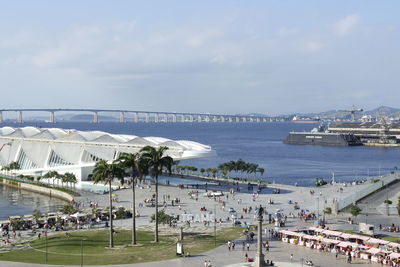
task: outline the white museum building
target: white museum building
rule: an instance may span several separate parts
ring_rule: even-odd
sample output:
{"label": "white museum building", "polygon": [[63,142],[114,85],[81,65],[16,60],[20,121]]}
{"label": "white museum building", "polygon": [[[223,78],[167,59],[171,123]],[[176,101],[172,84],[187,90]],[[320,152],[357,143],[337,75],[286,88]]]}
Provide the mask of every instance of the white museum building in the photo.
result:
{"label": "white museum building", "polygon": [[6,166],[12,162],[16,162],[21,166],[19,170],[11,171],[16,174],[39,176],[43,175],[50,171],[56,171],[62,174],[68,172],[74,173],[78,180],[78,188],[81,181],[86,181],[90,180],[90,176],[97,161],[102,160],[112,161],[118,157],[121,152],[135,153],[145,146],[149,145],[154,147],[165,146],[169,148],[165,153],[175,160],[180,160],[211,157],[216,156],[216,152],[209,146],[201,144],[196,142],[184,140],[172,140],[160,137],[139,137],[134,135],[116,134],[112,134],[100,131],[82,131],[70,129],[69,130],[57,128],[40,128],[28,126],[22,128],[4,127],[0,128],[0,166]]}

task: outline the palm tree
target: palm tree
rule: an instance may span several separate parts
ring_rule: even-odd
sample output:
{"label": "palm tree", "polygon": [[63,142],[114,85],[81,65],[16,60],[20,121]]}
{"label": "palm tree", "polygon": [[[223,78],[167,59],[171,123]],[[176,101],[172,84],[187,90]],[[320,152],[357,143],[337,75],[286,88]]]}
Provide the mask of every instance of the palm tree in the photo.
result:
{"label": "palm tree", "polygon": [[115,176],[120,179],[122,179],[124,174],[123,170],[114,161],[110,164],[105,160],[101,160],[96,163],[93,172],[93,181],[95,184],[100,183],[109,184],[109,202],[110,208],[109,212],[110,230],[110,234],[109,245],[111,249],[114,245],[113,238],[113,225],[112,202],[112,189],[111,184]]}
{"label": "palm tree", "polygon": [[121,153],[117,160],[117,161],[123,169],[130,169],[131,173],[132,189],[132,239],[132,245],[136,245],[136,217],[135,190],[136,178],[141,175],[139,173],[141,168],[139,167],[140,161],[140,155],[137,153]]}
{"label": "palm tree", "polygon": [[259,172],[261,177],[262,177],[265,171],[265,169],[261,167],[257,169],[257,172]]}
{"label": "palm tree", "polygon": [[68,183],[73,184],[74,184],[74,189],[75,187],[76,182],[77,184],[77,179],[75,174],[73,173],[68,172],[63,175],[63,181],[67,183],[67,187],[68,187]]}
{"label": "palm tree", "polygon": [[171,168],[173,163],[173,159],[169,156],[165,156],[164,153],[169,147],[163,146],[156,148],[150,146],[146,146],[140,150],[141,154],[141,158],[146,162],[148,167],[150,168],[151,174],[155,179],[155,209],[156,207],[155,216],[155,242],[159,242],[158,231],[158,222],[159,224],[158,217],[158,177],[162,172],[164,167],[167,168],[168,172],[171,173]]}
{"label": "palm tree", "polygon": [[43,177],[49,179],[49,178],[53,178],[53,188],[55,185],[55,180],[58,179],[59,179],[60,175],[57,171],[50,171],[46,173]]}

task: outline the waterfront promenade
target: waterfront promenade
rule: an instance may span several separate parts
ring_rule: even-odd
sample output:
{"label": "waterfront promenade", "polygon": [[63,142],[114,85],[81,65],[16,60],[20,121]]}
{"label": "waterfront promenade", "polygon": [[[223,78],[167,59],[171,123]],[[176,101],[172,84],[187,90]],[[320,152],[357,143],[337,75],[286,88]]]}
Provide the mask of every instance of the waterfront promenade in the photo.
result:
{"label": "waterfront promenade", "polygon": [[[301,209],[307,209],[312,212],[323,214],[322,210],[335,199],[345,198],[370,185],[369,182],[359,185],[328,185],[320,188],[300,187],[275,184],[269,186],[258,195],[248,191],[247,185],[239,185],[240,191],[233,194],[228,192],[230,188],[236,188],[236,185],[208,186],[207,191],[218,188],[226,194],[221,198],[225,203],[224,207],[219,201],[203,196],[207,189],[200,187],[198,199],[187,194],[195,189],[182,189],[172,186],[160,186],[160,202],[169,195],[170,199],[177,198],[181,201],[178,205],[168,205],[164,208],[168,214],[180,215],[185,214],[203,214],[200,209],[205,207],[208,212],[216,210],[216,216],[217,220],[221,219],[222,223],[217,223],[217,228],[231,226],[231,222],[226,221],[229,216],[229,208],[236,210],[239,217],[243,216],[240,222],[253,223],[254,213],[244,213],[242,208],[255,207],[261,205],[266,206],[266,211],[273,214],[278,210],[289,216],[285,228],[312,226],[314,221],[305,222],[297,218],[289,218],[292,212],[295,216],[299,210],[294,210],[294,205],[289,203],[297,202]],[[300,264],[301,258],[310,259],[318,266],[334,266],[345,263],[345,257],[336,259],[334,255],[283,243],[279,241],[271,240],[271,248],[267,255],[267,259],[271,259],[275,262],[288,262],[290,254],[294,254],[294,261]],[[235,252],[228,252],[225,245],[208,252],[188,258],[170,260],[162,262],[146,263],[131,265],[139,267],[146,266],[155,267],[168,265],[175,266],[203,266],[204,260],[211,260],[214,266],[224,266],[244,262],[244,254],[238,239]],[[326,215],[331,229],[346,229],[357,230],[357,225],[351,225],[345,222],[349,214],[341,214],[340,216]],[[138,208],[139,216],[137,222],[138,228],[151,230],[154,225],[149,223],[149,218],[154,212],[154,208],[144,206]],[[75,199],[80,202],[83,208],[88,208],[89,202],[98,202],[99,206],[108,207],[107,195],[90,194]],[[394,223],[398,225],[400,221],[397,216],[384,216],[371,210],[367,220],[377,225],[378,222],[388,224]],[[131,208],[131,188],[119,190],[115,192],[117,200],[113,205]],[[140,185],[137,189],[137,203],[143,203],[145,198],[149,198],[154,191],[154,186]],[[190,227],[184,226],[184,233],[195,232],[207,232],[212,233],[213,225],[207,227],[201,222],[193,222]],[[131,229],[131,219],[115,220],[115,227],[122,229]],[[161,226],[161,233],[169,233],[179,231],[167,226]],[[252,244],[248,253],[249,257],[254,257],[256,245]],[[30,264],[13,264],[13,266],[33,266]],[[0,262],[0,266],[9,266],[7,262]],[[364,220],[363,213],[358,218],[359,222]],[[281,194],[274,194],[275,189],[280,189]],[[365,262],[356,260],[357,264],[365,264]],[[310,194],[310,190],[314,190],[314,194]],[[272,200],[275,204],[267,204]],[[286,264],[276,266],[292,266]],[[275,227],[269,224],[270,228]]]}

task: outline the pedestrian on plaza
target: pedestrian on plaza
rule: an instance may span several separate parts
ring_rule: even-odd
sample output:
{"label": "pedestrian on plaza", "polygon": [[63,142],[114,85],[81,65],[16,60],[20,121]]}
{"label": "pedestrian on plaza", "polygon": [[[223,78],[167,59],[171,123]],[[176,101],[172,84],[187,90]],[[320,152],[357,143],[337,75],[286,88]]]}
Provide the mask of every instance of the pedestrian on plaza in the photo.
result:
{"label": "pedestrian on plaza", "polygon": [[204,267],[208,267],[208,263],[207,260],[205,260],[204,265]]}
{"label": "pedestrian on plaza", "polygon": [[352,261],[352,257],[350,252],[348,252],[347,263],[351,264]]}
{"label": "pedestrian on plaza", "polygon": [[209,259],[208,264],[208,266],[206,267],[212,267],[211,261]]}
{"label": "pedestrian on plaza", "polygon": [[247,250],[248,251],[249,251],[250,245],[249,243],[246,244]]}
{"label": "pedestrian on plaza", "polygon": [[245,242],[243,240],[242,245],[242,249],[244,252],[245,248]]}
{"label": "pedestrian on plaza", "polygon": [[290,262],[294,261],[293,260],[293,254],[290,254]]}

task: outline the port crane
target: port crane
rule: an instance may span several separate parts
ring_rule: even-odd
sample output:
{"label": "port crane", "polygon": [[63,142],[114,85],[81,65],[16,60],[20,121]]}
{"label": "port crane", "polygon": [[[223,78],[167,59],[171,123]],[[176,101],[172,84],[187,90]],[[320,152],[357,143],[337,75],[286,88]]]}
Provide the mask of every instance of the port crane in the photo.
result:
{"label": "port crane", "polygon": [[3,144],[0,148],[0,151],[7,145],[11,146],[13,144],[10,142],[8,143]]}
{"label": "port crane", "polygon": [[355,114],[359,112],[363,112],[364,110],[361,108],[357,108],[354,104],[350,109],[342,110],[337,110],[340,112],[345,112],[351,114],[352,120],[353,121],[355,121]]}

